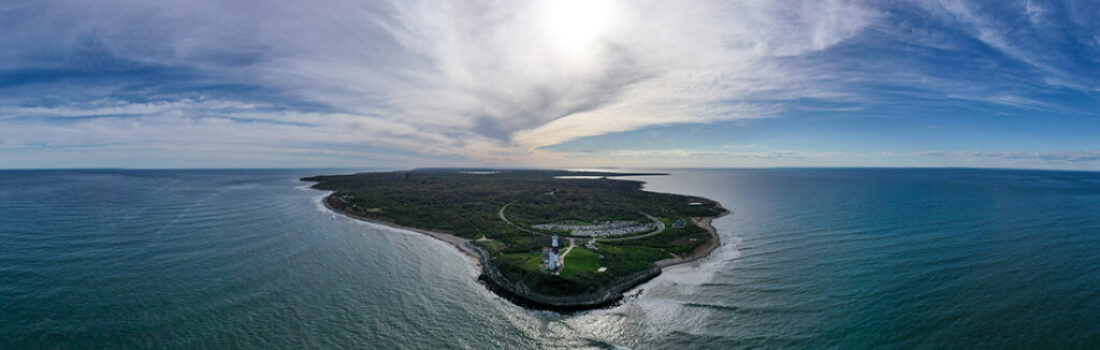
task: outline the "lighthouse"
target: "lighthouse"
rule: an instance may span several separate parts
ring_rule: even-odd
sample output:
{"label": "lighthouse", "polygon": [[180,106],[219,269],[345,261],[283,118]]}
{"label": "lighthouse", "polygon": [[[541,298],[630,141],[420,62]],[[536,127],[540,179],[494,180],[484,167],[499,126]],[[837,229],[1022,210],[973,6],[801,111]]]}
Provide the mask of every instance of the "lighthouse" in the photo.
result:
{"label": "lighthouse", "polygon": [[560,253],[558,245],[558,236],[554,235],[552,238],[551,246],[543,248],[543,261],[546,265],[546,269],[549,271],[554,271],[560,267]]}
{"label": "lighthouse", "polygon": [[548,270],[552,271],[558,269],[559,265],[560,256],[559,255],[559,250],[556,246],[552,248],[550,248],[549,259],[547,266]]}

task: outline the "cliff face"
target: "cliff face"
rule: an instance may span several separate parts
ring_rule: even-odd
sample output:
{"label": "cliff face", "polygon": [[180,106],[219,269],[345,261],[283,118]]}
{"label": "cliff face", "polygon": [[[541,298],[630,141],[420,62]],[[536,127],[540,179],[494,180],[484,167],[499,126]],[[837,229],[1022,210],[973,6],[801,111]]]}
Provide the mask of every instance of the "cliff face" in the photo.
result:
{"label": "cliff face", "polygon": [[490,263],[488,254],[481,248],[468,242],[463,245],[467,250],[475,252],[482,267],[482,273],[479,279],[486,284],[489,289],[515,303],[528,308],[552,310],[557,311],[576,311],[601,308],[613,306],[621,300],[624,293],[642,283],[658,276],[661,272],[660,268],[655,266],[612,283],[594,292],[568,296],[557,296],[541,294],[532,290],[522,282],[515,282],[505,277]]}

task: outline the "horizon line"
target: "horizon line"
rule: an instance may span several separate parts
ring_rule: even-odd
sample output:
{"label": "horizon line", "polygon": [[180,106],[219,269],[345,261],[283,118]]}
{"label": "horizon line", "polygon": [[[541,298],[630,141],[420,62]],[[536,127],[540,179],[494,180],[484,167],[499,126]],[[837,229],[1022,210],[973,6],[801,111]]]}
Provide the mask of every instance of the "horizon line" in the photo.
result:
{"label": "horizon line", "polygon": [[207,167],[168,167],[160,168],[152,167],[148,168],[134,167],[89,167],[81,168],[77,167],[35,168],[0,168],[0,172],[18,171],[189,171],[244,170],[365,170],[390,171],[432,169],[478,170],[545,170],[586,171],[578,169],[604,170],[777,170],[825,170],[829,169],[842,170],[872,170],[876,169],[887,170],[987,170],[1020,171],[1075,172],[1100,173],[1100,170],[1045,168],[968,167],[900,166],[787,166],[765,167],[600,167],[596,166],[574,167],[549,167],[545,168],[527,167],[456,166],[452,167],[423,166],[421,167],[227,167],[223,168]]}

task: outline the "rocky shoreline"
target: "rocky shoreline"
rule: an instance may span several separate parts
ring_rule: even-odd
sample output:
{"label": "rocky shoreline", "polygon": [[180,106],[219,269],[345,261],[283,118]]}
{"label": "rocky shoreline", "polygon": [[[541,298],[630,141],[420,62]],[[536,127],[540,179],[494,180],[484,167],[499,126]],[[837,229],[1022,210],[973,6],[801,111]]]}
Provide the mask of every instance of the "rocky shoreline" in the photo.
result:
{"label": "rocky shoreline", "polygon": [[351,218],[384,225],[395,228],[421,233],[450,244],[470,258],[480,271],[478,278],[489,290],[517,305],[530,309],[547,310],[561,312],[574,312],[617,306],[626,292],[660,275],[663,267],[692,262],[707,256],[721,244],[716,230],[711,223],[713,219],[729,214],[728,209],[716,217],[693,219],[695,223],[706,229],[712,238],[707,245],[702,246],[687,255],[658,261],[651,268],[623,278],[598,291],[579,295],[565,296],[547,295],[535,292],[522,283],[515,283],[504,277],[491,263],[487,251],[473,244],[470,240],[446,233],[405,226],[347,211],[335,202],[334,197],[330,194],[322,199],[323,205],[330,210]]}

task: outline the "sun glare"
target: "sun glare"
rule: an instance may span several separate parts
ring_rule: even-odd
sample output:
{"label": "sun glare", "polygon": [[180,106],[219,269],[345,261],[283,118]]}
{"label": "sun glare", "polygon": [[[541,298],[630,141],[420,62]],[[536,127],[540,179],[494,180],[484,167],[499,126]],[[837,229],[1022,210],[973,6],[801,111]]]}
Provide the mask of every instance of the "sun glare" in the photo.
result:
{"label": "sun glare", "polygon": [[593,48],[594,44],[598,42],[607,27],[611,12],[609,1],[564,0],[548,1],[547,18],[547,29],[555,46],[565,54],[576,55]]}

